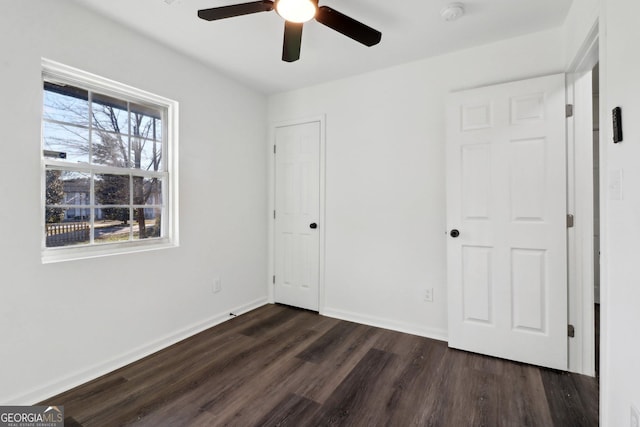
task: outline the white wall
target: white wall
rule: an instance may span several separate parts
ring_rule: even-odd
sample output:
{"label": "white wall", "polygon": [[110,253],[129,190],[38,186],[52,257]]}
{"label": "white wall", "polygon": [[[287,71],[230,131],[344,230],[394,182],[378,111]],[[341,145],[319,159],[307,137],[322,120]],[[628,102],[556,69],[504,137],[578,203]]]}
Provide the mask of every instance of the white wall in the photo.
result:
{"label": "white wall", "polygon": [[565,51],[565,69],[569,70],[574,60],[581,50],[586,39],[590,32],[597,23],[600,10],[600,0],[574,0],[563,26]]}
{"label": "white wall", "polygon": [[[16,403],[29,404],[96,376],[204,327],[227,318],[230,310],[249,308],[267,301],[265,282],[267,260],[266,231],[267,190],[266,183],[266,99],[198,63],[85,10],[70,1],[32,0],[3,0],[0,16],[0,139],[2,147],[0,167],[0,404]],[[180,248],[96,259],[44,265],[40,264],[41,190],[40,151],[41,88],[41,56],[180,101]],[[222,292],[214,295],[210,290],[214,276],[222,278]]]}
{"label": "white wall", "polygon": [[[640,160],[640,63],[640,50],[633,45],[640,39],[638,20],[640,13],[640,3],[634,0],[605,0],[603,4],[600,72],[601,76],[600,99],[603,105],[601,119],[601,188],[602,260],[601,303],[604,329],[602,347],[603,357],[601,389],[602,397],[602,426],[630,426],[630,404],[640,409],[640,279],[638,264],[640,257]],[[618,105],[622,110],[624,141],[618,144],[612,144],[611,110]],[[622,200],[614,200],[614,195],[609,186],[609,176],[617,171],[622,171]]]}
{"label": "white wall", "polygon": [[[324,313],[335,316],[445,339],[447,334],[445,245],[445,95],[452,90],[560,72],[564,69],[563,33],[558,29],[531,35],[290,92],[273,95],[269,97],[269,119],[271,123],[326,113],[326,256]],[[434,303],[423,302],[424,288],[434,288]]]}

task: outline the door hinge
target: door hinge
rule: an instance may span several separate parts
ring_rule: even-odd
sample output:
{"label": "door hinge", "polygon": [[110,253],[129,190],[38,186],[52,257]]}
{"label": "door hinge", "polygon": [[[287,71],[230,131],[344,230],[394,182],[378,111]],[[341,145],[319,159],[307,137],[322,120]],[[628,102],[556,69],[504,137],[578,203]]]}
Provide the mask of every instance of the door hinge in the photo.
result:
{"label": "door hinge", "polygon": [[574,112],[573,111],[574,106],[571,104],[566,104],[566,110],[565,108],[566,117],[573,117]]}
{"label": "door hinge", "polygon": [[273,213],[273,218],[276,219],[276,210],[274,210]]}
{"label": "door hinge", "polygon": [[572,338],[575,337],[575,329],[573,325],[569,324],[568,327],[568,336]]}
{"label": "door hinge", "polygon": [[273,153],[276,154],[276,145],[274,145],[273,148]]}
{"label": "door hinge", "polygon": [[574,226],[574,215],[572,214],[567,214],[567,228],[573,228]]}
{"label": "door hinge", "polygon": [[276,277],[274,274],[272,278],[272,283],[275,284],[275,281]]}

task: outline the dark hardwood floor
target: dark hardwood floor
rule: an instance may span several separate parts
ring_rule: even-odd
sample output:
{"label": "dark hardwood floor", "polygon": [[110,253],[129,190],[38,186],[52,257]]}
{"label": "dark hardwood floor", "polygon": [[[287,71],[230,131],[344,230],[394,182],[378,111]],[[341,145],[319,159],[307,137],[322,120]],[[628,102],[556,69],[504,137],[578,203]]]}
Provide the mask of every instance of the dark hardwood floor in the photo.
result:
{"label": "dark hardwood floor", "polygon": [[212,328],[141,360],[41,403],[64,405],[67,426],[265,426],[518,426],[598,426],[598,384],[595,379],[448,349],[446,343],[429,339],[320,316],[310,312],[277,305],[268,305]]}

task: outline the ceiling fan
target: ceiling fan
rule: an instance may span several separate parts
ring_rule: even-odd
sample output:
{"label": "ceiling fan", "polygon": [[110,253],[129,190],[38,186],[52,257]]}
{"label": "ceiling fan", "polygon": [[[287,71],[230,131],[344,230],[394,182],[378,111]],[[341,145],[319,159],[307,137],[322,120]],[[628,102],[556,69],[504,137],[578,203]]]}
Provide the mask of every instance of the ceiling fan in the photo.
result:
{"label": "ceiling fan", "polygon": [[261,12],[267,12],[275,9],[280,16],[285,20],[282,60],[288,62],[297,61],[300,57],[301,42],[303,23],[315,18],[318,22],[348,37],[369,47],[379,43],[382,36],[380,32],[327,6],[318,6],[318,0],[260,0],[251,2],[199,10],[197,15],[203,20],[211,21]]}

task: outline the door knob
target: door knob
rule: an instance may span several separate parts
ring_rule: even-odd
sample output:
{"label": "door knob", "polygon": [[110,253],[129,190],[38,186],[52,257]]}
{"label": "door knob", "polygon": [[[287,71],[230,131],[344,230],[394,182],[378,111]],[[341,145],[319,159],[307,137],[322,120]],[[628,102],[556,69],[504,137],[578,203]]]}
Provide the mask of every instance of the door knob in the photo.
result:
{"label": "door knob", "polygon": [[317,228],[317,224],[316,223],[312,223],[308,226],[312,229],[316,229]]}
{"label": "door knob", "polygon": [[456,238],[460,235],[460,234],[459,230],[455,229],[452,229],[449,234],[450,234],[451,237]]}

